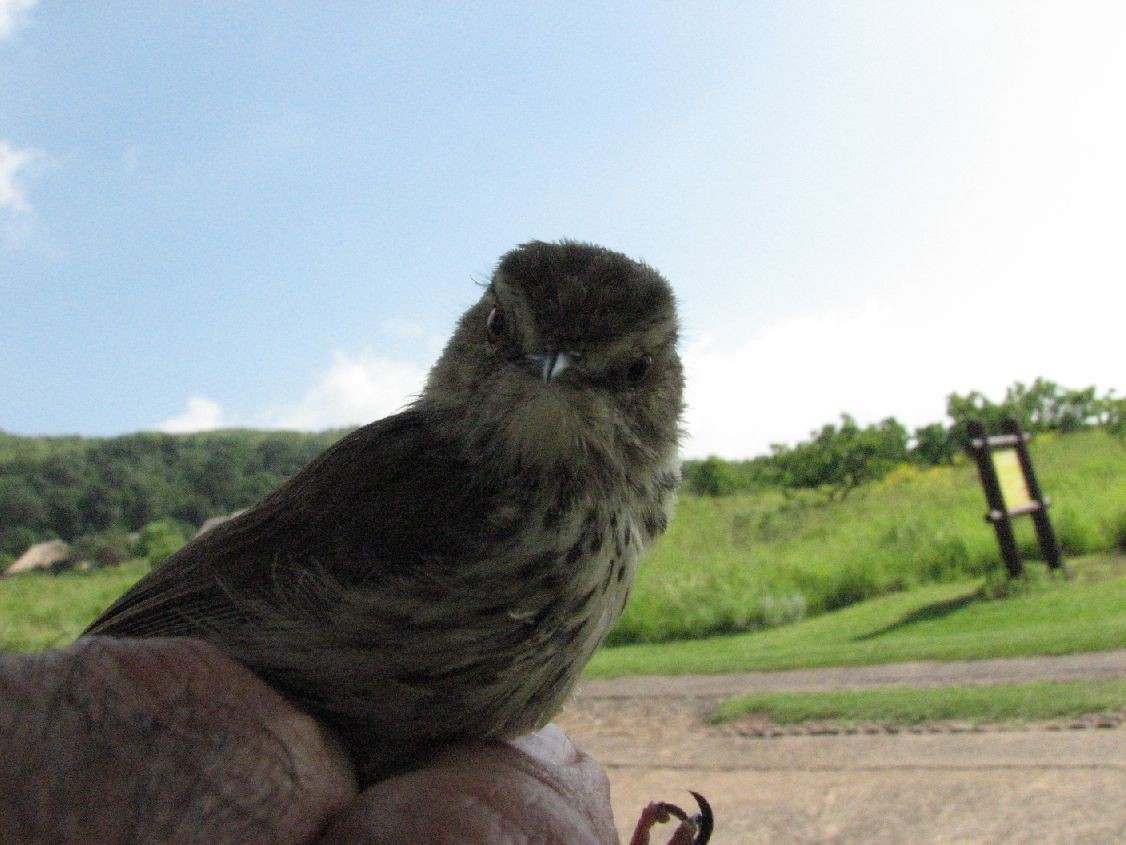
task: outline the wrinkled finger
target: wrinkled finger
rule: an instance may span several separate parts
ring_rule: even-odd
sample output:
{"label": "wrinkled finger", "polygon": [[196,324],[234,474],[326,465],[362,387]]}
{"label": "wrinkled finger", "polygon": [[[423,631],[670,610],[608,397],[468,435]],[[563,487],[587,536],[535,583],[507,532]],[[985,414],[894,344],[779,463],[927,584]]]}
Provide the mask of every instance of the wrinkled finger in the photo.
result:
{"label": "wrinkled finger", "polygon": [[310,841],[327,820],[356,793],[351,764],[329,734],[238,664],[201,640],[130,640],[95,637],[83,639],[68,648],[39,655],[9,655],[0,660],[0,792],[4,797],[4,812],[0,812],[0,842],[49,841],[55,843],[139,841],[234,843]]}
{"label": "wrinkled finger", "polygon": [[371,786],[340,816],[320,842],[324,845],[424,842],[440,845],[469,842],[508,843],[559,843],[563,845],[611,845],[617,843],[605,774],[593,760],[576,748],[561,730],[553,726],[510,743],[470,743],[440,754],[427,767],[400,775]]}

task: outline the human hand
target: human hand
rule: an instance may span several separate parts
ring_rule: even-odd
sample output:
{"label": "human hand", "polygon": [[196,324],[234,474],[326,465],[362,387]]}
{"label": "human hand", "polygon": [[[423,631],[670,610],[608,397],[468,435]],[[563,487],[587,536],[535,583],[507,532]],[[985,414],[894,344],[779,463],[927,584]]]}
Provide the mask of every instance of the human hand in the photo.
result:
{"label": "human hand", "polygon": [[0,655],[0,841],[68,843],[158,842],[257,843],[507,842],[616,843],[605,774],[555,727],[505,744],[471,743],[448,750],[420,769],[383,781],[358,794],[351,762],[330,731],[296,709],[246,669],[202,641],[185,639],[130,640],[92,637],[44,655]]}
{"label": "human hand", "polygon": [[555,725],[506,743],[467,743],[441,754],[420,769],[387,779],[368,788],[342,812],[337,815],[321,842],[325,845],[379,845],[408,842],[454,845],[458,843],[562,843],[578,845],[618,843],[611,813],[607,777],[594,760],[579,750]]}

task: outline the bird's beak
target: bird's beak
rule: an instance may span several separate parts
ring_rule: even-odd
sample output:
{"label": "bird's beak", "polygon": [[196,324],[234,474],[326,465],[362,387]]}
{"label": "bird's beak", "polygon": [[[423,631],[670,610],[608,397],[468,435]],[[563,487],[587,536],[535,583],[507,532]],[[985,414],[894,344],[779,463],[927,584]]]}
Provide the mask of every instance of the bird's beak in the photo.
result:
{"label": "bird's beak", "polygon": [[575,363],[575,356],[571,353],[548,350],[542,354],[531,354],[527,356],[528,360],[535,362],[544,383],[548,383],[554,378]]}

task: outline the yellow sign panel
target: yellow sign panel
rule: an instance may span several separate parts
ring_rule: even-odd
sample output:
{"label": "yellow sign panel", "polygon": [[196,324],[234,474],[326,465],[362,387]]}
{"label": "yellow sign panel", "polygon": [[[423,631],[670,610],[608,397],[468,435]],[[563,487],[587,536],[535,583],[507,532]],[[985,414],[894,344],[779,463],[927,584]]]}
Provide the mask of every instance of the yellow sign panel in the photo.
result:
{"label": "yellow sign panel", "polygon": [[992,456],[994,466],[1002,492],[1006,509],[1011,511],[1029,504],[1033,501],[1028,489],[1026,481],[1016,449],[1009,448],[993,451]]}

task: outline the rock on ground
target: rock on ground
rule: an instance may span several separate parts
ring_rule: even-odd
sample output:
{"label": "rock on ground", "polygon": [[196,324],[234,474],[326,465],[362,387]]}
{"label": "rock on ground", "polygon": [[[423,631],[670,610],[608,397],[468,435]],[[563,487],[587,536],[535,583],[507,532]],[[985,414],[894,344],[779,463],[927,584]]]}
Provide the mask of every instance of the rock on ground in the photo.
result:
{"label": "rock on ground", "polygon": [[60,539],[48,541],[34,544],[2,573],[6,576],[35,571],[48,571],[55,565],[71,558],[71,548],[66,542]]}

